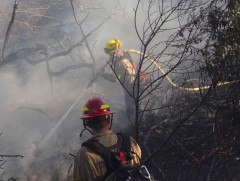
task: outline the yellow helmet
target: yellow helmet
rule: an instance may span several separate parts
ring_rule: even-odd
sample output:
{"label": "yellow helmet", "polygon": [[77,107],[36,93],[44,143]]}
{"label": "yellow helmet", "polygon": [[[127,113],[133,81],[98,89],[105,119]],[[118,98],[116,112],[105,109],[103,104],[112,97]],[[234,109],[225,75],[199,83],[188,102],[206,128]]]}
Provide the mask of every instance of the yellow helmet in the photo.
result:
{"label": "yellow helmet", "polygon": [[120,48],[122,46],[122,42],[118,39],[112,39],[114,40],[109,40],[105,46],[105,47],[104,49],[105,53],[109,54],[115,50]]}

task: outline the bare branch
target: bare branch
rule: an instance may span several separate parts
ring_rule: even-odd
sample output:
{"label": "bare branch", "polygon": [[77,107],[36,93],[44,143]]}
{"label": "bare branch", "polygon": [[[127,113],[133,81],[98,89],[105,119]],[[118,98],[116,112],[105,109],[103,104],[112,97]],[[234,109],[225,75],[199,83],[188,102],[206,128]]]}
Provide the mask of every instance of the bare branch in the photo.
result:
{"label": "bare branch", "polygon": [[2,50],[1,62],[4,62],[4,55],[5,49],[9,39],[12,27],[14,22],[16,10],[17,10],[18,2],[19,1],[15,0],[14,6],[12,14],[12,17],[7,29],[4,42]]}
{"label": "bare branch", "polygon": [[23,159],[24,157],[25,156],[19,155],[4,155],[0,154],[0,157],[19,157]]}

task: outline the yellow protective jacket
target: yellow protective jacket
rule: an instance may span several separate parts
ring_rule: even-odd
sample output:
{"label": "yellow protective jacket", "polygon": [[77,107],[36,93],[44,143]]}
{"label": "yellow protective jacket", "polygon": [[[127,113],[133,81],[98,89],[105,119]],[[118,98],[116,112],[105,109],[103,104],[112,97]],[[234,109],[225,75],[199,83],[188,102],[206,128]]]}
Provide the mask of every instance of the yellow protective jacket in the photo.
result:
{"label": "yellow protective jacket", "polygon": [[[93,151],[89,149],[86,147],[81,147],[77,154],[75,158],[74,164],[73,177],[73,181],[101,181],[106,173],[106,169],[104,160],[97,154]],[[110,130],[107,130],[109,131],[99,133],[94,135],[91,139],[96,139],[102,144],[107,147],[114,146],[117,142],[117,135],[115,134]],[[130,164],[134,165],[138,165],[140,164],[141,152],[139,145],[137,144],[135,140],[131,138],[131,151],[135,153],[134,155],[134,159],[130,160]]]}
{"label": "yellow protective jacket", "polygon": [[130,59],[131,57],[128,56],[127,57],[125,53],[118,49],[111,55],[109,61],[113,68],[116,74],[120,80],[123,84],[132,84],[135,78],[136,71],[134,66]]}

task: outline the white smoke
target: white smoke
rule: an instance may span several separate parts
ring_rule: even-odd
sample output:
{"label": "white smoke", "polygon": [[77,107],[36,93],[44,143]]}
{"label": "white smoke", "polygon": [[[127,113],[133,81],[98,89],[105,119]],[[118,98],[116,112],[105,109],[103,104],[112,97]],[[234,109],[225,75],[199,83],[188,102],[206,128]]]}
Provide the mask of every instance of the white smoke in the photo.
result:
{"label": "white smoke", "polygon": [[[89,134],[84,133],[83,138],[80,140],[78,136],[82,127],[80,118],[82,107],[86,100],[94,94],[103,96],[113,104],[111,108],[121,110],[115,114],[115,118],[122,117],[124,110],[124,100],[122,90],[119,84],[115,83],[110,83],[99,77],[95,84],[94,89],[90,88],[84,94],[78,102],[72,108],[66,116],[67,111],[76,100],[78,96],[82,94],[88,82],[91,78],[91,69],[87,68],[83,68],[71,70],[57,77],[52,77],[52,85],[47,70],[46,62],[39,63],[35,65],[31,65],[26,61],[26,57],[33,61],[38,58],[35,52],[25,52],[24,55],[13,57],[0,71],[0,113],[1,117],[0,122],[0,127],[2,134],[0,137],[1,143],[0,154],[19,154],[24,156],[24,159],[16,158],[7,158],[8,161],[3,165],[4,169],[0,173],[0,178],[5,180],[11,176],[18,177],[26,181],[25,175],[29,170],[33,162],[37,162],[33,165],[42,168],[43,162],[57,162],[53,158],[56,154],[59,158],[59,162],[64,160],[61,155],[68,156],[68,153],[76,153],[81,141],[88,138]],[[65,50],[83,37],[79,28],[75,23],[71,9],[70,2],[60,1],[49,1],[47,6],[43,6],[46,2],[41,0],[32,2],[27,0],[19,2],[14,24],[6,51],[5,56],[22,48],[29,48],[36,47],[37,43],[48,47],[48,53],[53,54]],[[108,58],[104,53],[103,49],[106,42],[110,39],[117,37],[123,41],[123,48],[129,48],[136,47],[139,43],[134,30],[133,17],[133,9],[136,2],[130,1],[81,1],[79,0],[74,2],[77,17],[80,23],[89,12],[89,15],[82,25],[85,35],[93,29],[106,18],[110,17],[103,26],[93,33],[88,39],[90,45],[97,62],[96,67],[102,66]],[[84,42],[80,46],[70,53],[73,59],[69,56],[57,57],[49,62],[51,70],[55,72],[62,70],[66,66],[84,61],[92,63]],[[1,7],[0,11],[6,13],[1,15],[4,19],[0,26],[1,36],[1,46],[3,46],[3,42],[11,14],[14,1],[10,2],[5,0],[0,2]],[[70,156],[65,159],[65,165],[70,166],[72,160]],[[117,130],[122,129],[116,121],[112,126]],[[32,20],[23,18],[27,13],[32,16]],[[56,165],[55,169],[62,170],[57,166],[61,163],[51,163]],[[37,17],[33,14],[30,14],[34,12],[42,13]],[[43,148],[38,147],[45,140]],[[22,37],[18,36],[17,32],[22,32]],[[27,8],[36,8],[36,10],[31,9],[27,12]],[[60,41],[65,37],[65,42]],[[41,152],[36,156],[37,151]],[[37,9],[38,7],[46,9]],[[56,126],[60,120],[59,126]],[[65,5],[66,9],[62,9]]]}

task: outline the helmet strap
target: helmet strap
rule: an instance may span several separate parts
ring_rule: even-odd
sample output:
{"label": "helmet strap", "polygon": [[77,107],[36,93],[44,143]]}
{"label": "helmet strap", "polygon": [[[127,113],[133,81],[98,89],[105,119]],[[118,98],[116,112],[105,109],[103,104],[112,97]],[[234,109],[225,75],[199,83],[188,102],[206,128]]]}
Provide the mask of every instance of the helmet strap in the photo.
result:
{"label": "helmet strap", "polygon": [[[86,123],[84,122],[86,121],[83,121],[83,125],[84,127],[81,132],[79,136],[82,137],[82,136],[85,130],[86,132],[86,130],[89,131],[93,136],[93,132],[88,128]],[[112,126],[113,114],[111,114],[110,123],[110,130]]]}
{"label": "helmet strap", "polygon": [[110,123],[110,128],[111,130],[112,126],[113,114],[111,114]]}
{"label": "helmet strap", "polygon": [[89,131],[93,136],[93,133],[87,126],[85,122],[86,121],[83,121],[83,125],[84,127],[81,132],[79,136],[82,137],[82,136],[85,130],[86,132],[86,130]]}

